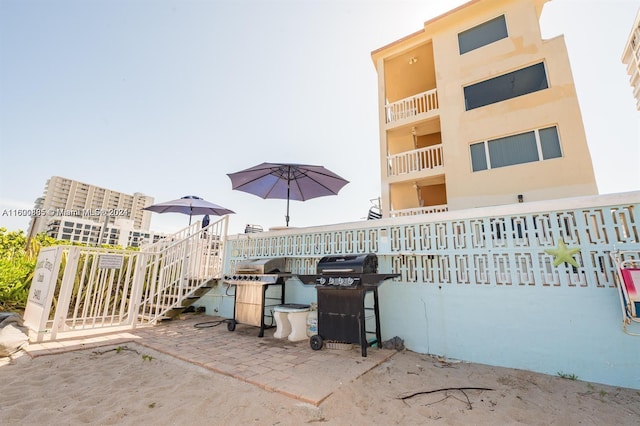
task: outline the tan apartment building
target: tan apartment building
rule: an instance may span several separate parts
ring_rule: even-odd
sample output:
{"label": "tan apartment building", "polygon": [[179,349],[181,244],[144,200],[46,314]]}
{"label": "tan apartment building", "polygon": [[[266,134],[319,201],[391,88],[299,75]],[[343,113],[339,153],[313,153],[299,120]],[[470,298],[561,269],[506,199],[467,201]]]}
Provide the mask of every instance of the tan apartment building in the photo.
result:
{"label": "tan apartment building", "polygon": [[633,94],[636,101],[636,107],[640,112],[640,9],[637,14],[622,55],[622,61],[627,67],[627,72],[629,76],[631,85],[633,89]]}
{"label": "tan apartment building", "polygon": [[546,0],[474,0],[424,23],[423,29],[372,52],[372,58],[378,75],[382,190],[381,205],[383,217],[417,214],[597,194],[597,187],[563,36],[542,40],[539,21]]}
{"label": "tan apartment building", "polygon": [[28,234],[31,237],[41,232],[49,230],[49,222],[62,218],[71,221],[75,219],[97,223],[101,225],[114,225],[118,219],[132,221],[133,229],[149,231],[152,212],[141,209],[154,203],[154,198],[141,193],[127,194],[66,178],[58,176],[53,176],[47,181],[43,196],[35,201],[34,212],[40,213],[32,217]]}

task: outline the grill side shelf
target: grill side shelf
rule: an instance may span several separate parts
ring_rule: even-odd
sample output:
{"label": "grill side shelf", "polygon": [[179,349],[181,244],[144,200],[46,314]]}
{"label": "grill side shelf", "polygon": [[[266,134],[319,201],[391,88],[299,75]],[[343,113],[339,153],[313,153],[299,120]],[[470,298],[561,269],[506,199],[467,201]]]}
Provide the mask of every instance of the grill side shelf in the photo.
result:
{"label": "grill side shelf", "polygon": [[312,285],[317,286],[321,278],[351,278],[358,281],[358,283],[364,286],[380,286],[385,280],[396,278],[401,276],[401,274],[372,274],[350,273],[341,273],[339,274],[293,274],[305,285]]}

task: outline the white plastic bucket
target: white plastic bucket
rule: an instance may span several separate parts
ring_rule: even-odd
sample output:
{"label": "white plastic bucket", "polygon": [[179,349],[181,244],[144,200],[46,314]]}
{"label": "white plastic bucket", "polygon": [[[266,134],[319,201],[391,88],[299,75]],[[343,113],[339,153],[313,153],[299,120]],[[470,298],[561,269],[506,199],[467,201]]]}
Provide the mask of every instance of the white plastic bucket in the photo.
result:
{"label": "white plastic bucket", "polygon": [[315,335],[318,333],[317,322],[317,310],[312,310],[308,312],[307,321],[307,336],[310,337]]}

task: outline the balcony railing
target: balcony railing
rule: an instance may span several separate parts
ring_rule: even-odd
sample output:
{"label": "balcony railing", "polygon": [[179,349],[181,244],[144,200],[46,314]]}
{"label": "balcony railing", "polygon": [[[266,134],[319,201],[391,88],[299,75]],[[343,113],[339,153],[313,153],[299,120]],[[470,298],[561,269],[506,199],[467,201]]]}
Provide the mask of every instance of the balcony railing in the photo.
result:
{"label": "balcony railing", "polygon": [[399,210],[394,210],[390,212],[390,216],[393,217],[411,216],[427,214],[444,212],[448,212],[448,205],[444,204],[445,205],[439,205],[427,206],[416,208],[405,209]]}
{"label": "balcony railing", "polygon": [[386,122],[389,123],[405,119],[436,110],[439,108],[437,89],[432,89],[398,101],[385,105],[386,118]]}
{"label": "balcony railing", "polygon": [[427,170],[431,170],[443,167],[443,162],[442,145],[440,144],[388,156],[388,176],[397,176]]}

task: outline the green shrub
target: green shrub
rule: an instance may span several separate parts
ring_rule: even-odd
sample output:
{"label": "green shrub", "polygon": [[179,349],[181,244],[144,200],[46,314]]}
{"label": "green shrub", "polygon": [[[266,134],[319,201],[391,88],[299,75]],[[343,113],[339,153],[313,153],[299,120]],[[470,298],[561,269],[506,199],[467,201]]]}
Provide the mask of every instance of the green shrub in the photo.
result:
{"label": "green shrub", "polygon": [[[6,228],[0,227],[0,312],[23,312],[27,303],[29,290],[40,248],[59,245],[70,245],[70,241],[61,241],[48,236],[44,233],[39,234],[27,243],[27,238],[23,230],[9,232]],[[102,244],[102,248],[120,248]],[[138,248],[129,248],[134,251]]]}
{"label": "green shrub", "polygon": [[40,247],[62,244],[64,243],[42,234],[31,240],[27,247],[27,238],[22,230],[9,232],[6,228],[0,228],[0,311],[23,311],[26,305],[29,289]]}

